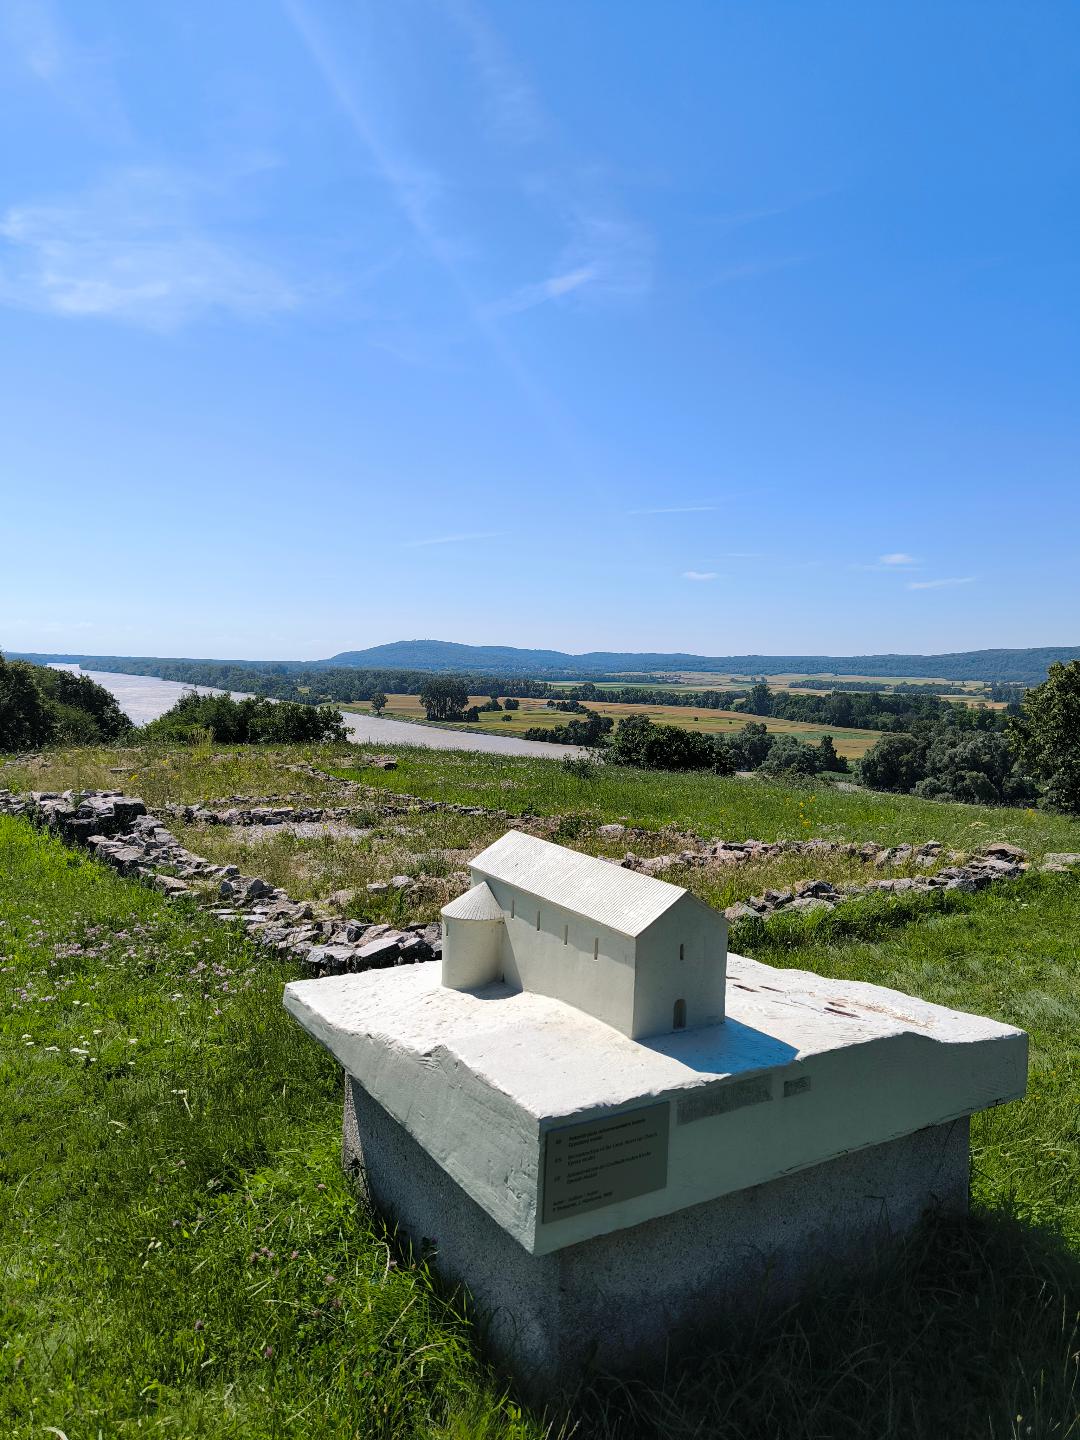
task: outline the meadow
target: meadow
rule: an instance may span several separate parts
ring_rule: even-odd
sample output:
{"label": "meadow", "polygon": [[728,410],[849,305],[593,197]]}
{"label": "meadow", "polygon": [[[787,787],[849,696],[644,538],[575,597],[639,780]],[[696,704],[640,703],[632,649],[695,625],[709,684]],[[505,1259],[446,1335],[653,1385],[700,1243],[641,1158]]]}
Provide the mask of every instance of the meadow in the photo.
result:
{"label": "meadow", "polygon": [[[1080,876],[1035,874],[980,894],[849,903],[826,915],[781,918],[753,932],[751,955],[768,963],[883,984],[1023,1026],[1032,1036],[1030,1088],[1025,1101],[979,1116],[973,1124],[973,1213],[967,1221],[932,1221],[866,1279],[732,1332],[720,1316],[694,1352],[627,1380],[598,1375],[541,1414],[524,1407],[484,1359],[483,1320],[366,1214],[340,1173],[341,1078],[322,1050],[284,1015],[279,996],[291,970],[188,902],[171,904],[16,821],[0,818],[0,1432],[12,1435],[230,1437],[431,1436],[456,1440],[572,1436],[617,1440],[1005,1437],[1080,1437]],[[1080,850],[1080,822],[1043,813],[943,805],[816,785],[569,768],[554,762],[400,750],[394,772],[357,765],[356,748],[190,752],[157,749],[64,751],[0,772],[0,784],[17,788],[112,784],[157,803],[263,795],[355,807],[364,860],[350,860],[356,882],[404,860],[424,870],[437,852],[464,856],[503,823],[490,816],[401,810],[406,794],[547,815],[564,842],[600,850],[599,823],[649,824],[663,849],[666,825],[727,837],[938,840],[961,849],[1009,838],[1032,851]],[[259,840],[225,829],[192,829],[193,848],[250,844],[299,883],[287,833]],[[331,835],[309,893],[323,893],[340,873]],[[362,783],[363,793],[302,768],[311,763]],[[433,907],[439,896],[423,892],[399,905]]]}
{"label": "meadow", "polygon": [[[854,728],[832,727],[769,717],[759,717],[726,710],[698,709],[676,705],[642,705],[594,700],[588,702],[588,708],[615,721],[634,715],[644,715],[655,722],[716,734],[730,734],[738,731],[750,720],[764,723],[769,733],[792,735],[806,743],[816,744],[827,734],[832,736],[838,753],[848,759],[858,759],[881,738],[880,732]],[[500,734],[521,735],[533,726],[550,727],[561,725],[575,717],[547,708],[546,701],[522,698],[516,711],[481,711],[478,722],[470,722],[466,728]],[[413,721],[425,721],[425,711],[417,695],[394,694],[387,697],[387,706],[382,713],[391,718]],[[369,705],[357,703],[340,708],[371,714]],[[469,696],[470,705],[484,705],[488,696]]]}

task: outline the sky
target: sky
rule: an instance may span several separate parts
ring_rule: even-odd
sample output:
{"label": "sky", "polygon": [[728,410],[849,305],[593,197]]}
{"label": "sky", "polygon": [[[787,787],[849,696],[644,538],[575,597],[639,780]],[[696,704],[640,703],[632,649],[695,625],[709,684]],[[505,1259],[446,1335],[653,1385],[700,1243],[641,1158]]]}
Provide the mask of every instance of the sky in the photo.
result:
{"label": "sky", "polygon": [[399,639],[712,654],[916,652],[1078,642],[1080,499],[1080,10],[1070,4],[932,3],[531,0],[186,0],[186,4],[0,0],[0,646],[14,651],[310,659]]}

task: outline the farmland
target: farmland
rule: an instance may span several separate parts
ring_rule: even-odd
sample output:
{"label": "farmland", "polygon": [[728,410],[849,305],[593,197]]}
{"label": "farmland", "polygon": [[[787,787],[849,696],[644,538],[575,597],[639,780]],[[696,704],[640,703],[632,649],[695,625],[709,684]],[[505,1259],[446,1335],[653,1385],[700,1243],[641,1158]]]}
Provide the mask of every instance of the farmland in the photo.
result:
{"label": "farmland", "polygon": [[[750,720],[764,722],[770,733],[792,735],[804,742],[815,744],[826,734],[832,735],[838,753],[848,759],[858,759],[881,737],[880,732],[824,726],[722,710],[694,709],[685,706],[637,705],[596,700],[588,702],[588,708],[617,721],[631,715],[645,715],[653,721],[712,734],[728,734],[738,730]],[[522,699],[517,711],[481,712],[479,721],[469,726],[500,734],[521,734],[534,726],[556,726],[570,717],[548,709],[544,700]],[[423,720],[425,713],[417,695],[389,695],[384,714],[392,718],[416,721]],[[369,712],[369,705],[343,705],[344,710]],[[470,696],[470,704],[483,705],[488,696]]]}

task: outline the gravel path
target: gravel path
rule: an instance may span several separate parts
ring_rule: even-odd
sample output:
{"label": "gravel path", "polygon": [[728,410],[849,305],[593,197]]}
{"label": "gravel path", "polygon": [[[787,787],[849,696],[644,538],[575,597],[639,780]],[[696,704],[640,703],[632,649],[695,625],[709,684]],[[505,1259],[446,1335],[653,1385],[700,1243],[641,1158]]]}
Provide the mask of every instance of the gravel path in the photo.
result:
{"label": "gravel path", "polygon": [[[460,750],[501,755],[560,758],[587,755],[586,749],[506,736],[447,729],[343,711],[342,716],[353,742],[380,745],[404,744],[433,749]],[[224,693],[211,687],[195,687],[150,676],[83,671],[93,680],[111,692],[127,715],[135,724],[144,724],[164,714],[187,691],[194,688],[204,695]],[[62,668],[78,672],[78,665],[57,665]],[[235,699],[244,698],[240,692],[232,692]]]}

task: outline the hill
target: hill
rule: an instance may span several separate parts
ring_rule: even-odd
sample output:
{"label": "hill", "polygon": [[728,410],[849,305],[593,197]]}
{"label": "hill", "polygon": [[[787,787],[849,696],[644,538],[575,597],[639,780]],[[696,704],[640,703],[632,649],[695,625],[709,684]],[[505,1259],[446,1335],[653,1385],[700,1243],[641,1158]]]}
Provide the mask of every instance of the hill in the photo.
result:
{"label": "hill", "polygon": [[767,676],[787,673],[887,677],[916,676],[957,680],[1001,681],[1028,684],[1041,683],[1051,662],[1080,658],[1080,647],[1042,647],[1022,649],[991,649],[934,655],[888,654],[849,656],[807,655],[774,656],[751,654],[710,657],[686,653],[592,652],[576,655],[555,650],[534,650],[503,646],[475,646],[437,640],[412,640],[339,653],[320,665],[360,667],[399,666],[420,670],[512,674],[543,678],[573,678],[611,674],[674,671]]}
{"label": "hill", "polygon": [[11,652],[11,657],[45,665],[56,662],[79,663],[85,670],[152,675],[197,683],[223,683],[203,676],[196,667],[257,670],[268,674],[289,675],[303,670],[335,668],[414,671],[565,680],[684,671],[698,674],[770,676],[788,674],[893,678],[914,676],[946,680],[1036,684],[1045,679],[1050,662],[1080,659],[1080,646],[979,650],[938,654],[877,654],[848,656],[743,654],[711,657],[687,653],[594,651],[582,654],[507,646],[477,646],[437,640],[409,640],[343,652],[324,660],[217,660],[180,657],[129,657]]}

